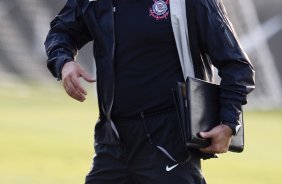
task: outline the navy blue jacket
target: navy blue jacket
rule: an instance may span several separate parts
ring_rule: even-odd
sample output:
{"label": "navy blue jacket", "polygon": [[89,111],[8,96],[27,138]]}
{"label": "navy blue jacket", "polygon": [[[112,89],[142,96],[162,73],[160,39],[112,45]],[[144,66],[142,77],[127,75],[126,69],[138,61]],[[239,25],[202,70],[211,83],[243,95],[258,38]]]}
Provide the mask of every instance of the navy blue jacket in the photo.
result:
{"label": "navy blue jacket", "polygon": [[[111,110],[113,101],[115,81],[114,74],[114,55],[115,45],[112,0],[98,0],[94,1],[84,0],[68,0],[65,6],[51,23],[51,28],[45,43],[48,59],[47,66],[54,76],[61,80],[61,71],[64,64],[69,61],[73,60],[78,50],[88,42],[94,40],[93,50],[97,69],[97,88],[100,116],[95,129],[95,140],[97,143],[110,144],[118,144],[119,140],[111,118]],[[213,81],[212,65],[217,68],[222,79],[220,84],[221,90],[220,96],[221,102],[221,108],[220,117],[222,121],[226,121],[237,125],[241,110],[241,106],[247,103],[247,94],[254,89],[254,69],[239,43],[220,0],[186,0],[186,4],[189,36],[194,67],[195,75],[198,78],[209,81]]]}

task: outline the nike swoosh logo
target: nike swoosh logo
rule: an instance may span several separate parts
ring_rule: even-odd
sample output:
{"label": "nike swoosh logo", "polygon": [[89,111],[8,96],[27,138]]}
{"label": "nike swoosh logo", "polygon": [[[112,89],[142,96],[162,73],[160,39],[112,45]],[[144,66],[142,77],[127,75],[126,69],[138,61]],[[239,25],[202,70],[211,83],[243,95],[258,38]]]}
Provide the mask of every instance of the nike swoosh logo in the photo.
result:
{"label": "nike swoosh logo", "polygon": [[170,167],[167,165],[166,168],[167,173],[168,172],[172,170],[180,164],[176,164]]}
{"label": "nike swoosh logo", "polygon": [[240,130],[241,126],[242,125],[238,125],[234,128],[236,129],[236,133]]}

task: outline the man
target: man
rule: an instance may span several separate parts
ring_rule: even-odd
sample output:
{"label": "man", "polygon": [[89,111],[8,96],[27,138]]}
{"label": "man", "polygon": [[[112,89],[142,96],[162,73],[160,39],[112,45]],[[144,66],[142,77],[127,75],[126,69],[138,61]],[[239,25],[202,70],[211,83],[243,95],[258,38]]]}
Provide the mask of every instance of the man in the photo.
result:
{"label": "man", "polygon": [[[240,126],[239,119],[242,104],[246,104],[246,95],[254,89],[254,71],[252,65],[240,46],[220,0],[120,0],[116,1],[108,0],[68,0],[65,6],[51,23],[51,29],[47,37],[45,44],[48,57],[48,67],[54,76],[63,81],[64,88],[71,97],[81,102],[85,100],[86,92],[79,82],[80,77],[89,82],[96,82],[74,59],[76,52],[88,42],[94,39],[94,56],[96,61],[97,75],[97,88],[100,116],[95,128],[95,149],[96,153],[92,169],[86,178],[86,184],[126,184],[138,183],[147,184],[176,183],[180,184],[197,183],[206,183],[201,173],[200,158],[213,158],[215,153],[223,153],[227,151],[232,137],[237,131]],[[212,64],[217,68],[222,79],[220,95],[221,107],[220,114],[221,124],[208,132],[200,132],[201,137],[212,139],[212,144],[200,150],[185,149],[179,133],[178,122],[171,92],[177,81],[184,81],[187,75],[209,81],[213,80]]]}

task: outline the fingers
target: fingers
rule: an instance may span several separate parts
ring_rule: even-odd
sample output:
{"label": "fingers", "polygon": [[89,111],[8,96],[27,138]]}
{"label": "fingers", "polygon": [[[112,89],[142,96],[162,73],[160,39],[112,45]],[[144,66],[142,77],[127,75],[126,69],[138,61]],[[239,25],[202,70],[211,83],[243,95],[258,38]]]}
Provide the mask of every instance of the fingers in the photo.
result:
{"label": "fingers", "polygon": [[201,137],[202,138],[207,139],[212,138],[213,135],[212,132],[201,132],[199,133]]}
{"label": "fingers", "polygon": [[73,98],[81,102],[83,102],[85,99],[86,91],[82,88],[78,82],[78,78],[76,79],[66,78],[63,84],[64,84],[64,87],[68,95]]}
{"label": "fingers", "polygon": [[82,68],[77,63],[73,62],[68,62],[63,66],[62,75],[63,81],[63,85],[68,95],[73,98],[79,101],[83,102],[85,99],[85,97],[87,94],[86,90],[82,87],[79,81],[80,76],[81,77],[85,80],[89,82],[95,82],[95,81],[91,76],[90,74],[89,74]]}
{"label": "fingers", "polygon": [[84,70],[82,69],[80,74],[82,78],[88,82],[92,82],[90,83],[95,82],[97,81],[89,74]]}
{"label": "fingers", "polygon": [[202,138],[206,139],[210,139],[212,140],[212,144],[210,146],[200,149],[200,151],[207,153],[215,154],[216,153],[224,153],[225,149],[224,151],[218,144],[215,144],[215,138],[213,138],[217,135],[212,131],[208,131],[210,132],[201,132],[199,133]]}
{"label": "fingers", "polygon": [[200,132],[200,136],[203,138],[207,139],[211,139],[211,145],[205,148],[200,149],[200,151],[207,153],[213,153],[211,154],[221,153],[225,153],[228,151],[231,140],[232,134],[230,134],[230,130],[220,125],[207,132]]}
{"label": "fingers", "polygon": [[86,96],[87,95],[87,91],[82,87],[79,81],[79,78],[73,77],[71,79],[72,84],[74,88],[74,90],[75,90],[79,93]]}
{"label": "fingers", "polygon": [[200,151],[207,153],[214,154],[219,154],[226,153],[228,151],[228,147],[224,146],[222,146],[215,144],[211,144],[211,145],[205,148],[200,149]]}

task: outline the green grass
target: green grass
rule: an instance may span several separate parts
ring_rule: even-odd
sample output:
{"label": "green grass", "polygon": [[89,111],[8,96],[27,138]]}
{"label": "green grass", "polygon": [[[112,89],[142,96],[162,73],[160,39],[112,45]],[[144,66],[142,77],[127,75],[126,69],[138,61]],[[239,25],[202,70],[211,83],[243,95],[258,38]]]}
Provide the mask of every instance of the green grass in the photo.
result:
{"label": "green grass", "polygon": [[83,183],[86,174],[90,168],[93,151],[93,130],[95,122],[97,119],[97,112],[95,100],[93,95],[89,95],[89,99],[84,103],[75,102],[62,92],[64,90],[52,90],[52,88],[17,88],[12,87],[4,89],[1,88],[0,97],[0,184],[13,184],[24,183],[31,184],[35,183],[46,184],[60,184],[64,183],[73,184]]}
{"label": "green grass", "polygon": [[[96,99],[93,90],[88,90],[89,93],[87,101],[83,103],[76,102],[65,95],[61,88],[49,87],[23,87],[8,86],[1,87],[0,94],[0,184],[33,184],[37,183],[44,184],[83,184],[84,178],[91,166],[93,151],[93,128],[98,116]],[[206,177],[209,184],[265,184],[280,184],[282,179],[282,158],[281,156],[282,146],[281,142],[282,138],[282,111],[276,111],[267,112],[245,112],[246,145],[245,150],[242,154],[229,153],[221,156],[217,159],[208,160],[203,162],[203,172]]]}
{"label": "green grass", "polygon": [[245,142],[246,146],[244,152],[241,154],[231,153],[223,155],[218,159],[209,160],[203,162],[203,169],[208,181],[213,184],[225,183],[232,184],[273,184],[280,184],[282,180],[282,146],[281,142],[282,138],[282,111],[257,112],[246,112],[245,117]]}

